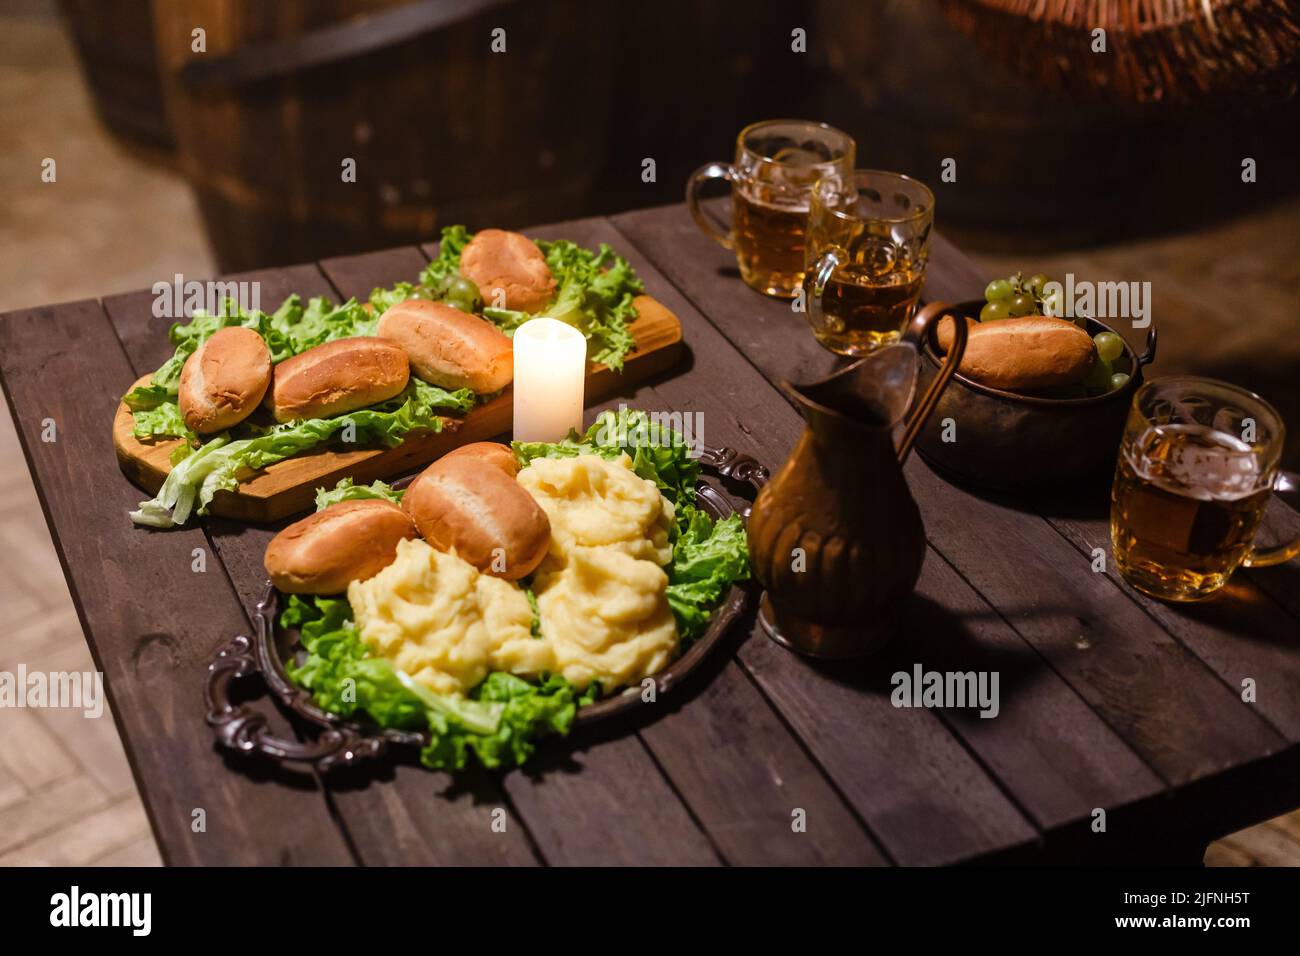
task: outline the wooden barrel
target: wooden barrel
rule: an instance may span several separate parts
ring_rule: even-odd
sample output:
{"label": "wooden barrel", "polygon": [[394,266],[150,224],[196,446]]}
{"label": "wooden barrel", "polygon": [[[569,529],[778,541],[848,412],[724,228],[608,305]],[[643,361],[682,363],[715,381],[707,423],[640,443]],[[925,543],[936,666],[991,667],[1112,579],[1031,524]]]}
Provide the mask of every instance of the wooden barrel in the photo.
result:
{"label": "wooden barrel", "polygon": [[[507,226],[572,217],[603,167],[615,48],[588,21],[593,5],[578,0],[506,5],[486,0],[279,0],[155,0],[156,35],[167,101],[183,168],[196,191],[211,241],[224,271],[296,262],[430,239],[443,223]],[[504,29],[505,53],[492,52],[493,30]],[[206,52],[193,51],[194,29],[205,29]],[[355,183],[344,179],[344,160],[355,160]]]}
{"label": "wooden barrel", "polygon": [[172,138],[165,111],[157,58],[153,41],[153,17],[150,5],[139,0],[61,0],[60,8],[71,33],[98,115],[113,133],[150,145],[171,148]]}

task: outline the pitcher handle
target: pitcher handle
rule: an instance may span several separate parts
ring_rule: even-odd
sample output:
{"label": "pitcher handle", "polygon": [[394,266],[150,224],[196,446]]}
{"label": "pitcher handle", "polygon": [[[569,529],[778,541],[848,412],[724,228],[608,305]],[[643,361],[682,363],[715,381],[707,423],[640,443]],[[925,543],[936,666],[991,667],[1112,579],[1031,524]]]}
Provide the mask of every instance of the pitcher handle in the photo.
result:
{"label": "pitcher handle", "polygon": [[960,364],[967,344],[968,328],[964,317],[955,306],[942,302],[931,302],[915,314],[901,337],[901,341],[909,343],[917,350],[919,360],[924,360],[921,356],[930,327],[937,324],[945,315],[953,315],[955,329],[954,342],[933,381],[905,421],[903,435],[897,450],[897,455],[900,466],[905,462],[918,435],[936,406],[943,391]]}

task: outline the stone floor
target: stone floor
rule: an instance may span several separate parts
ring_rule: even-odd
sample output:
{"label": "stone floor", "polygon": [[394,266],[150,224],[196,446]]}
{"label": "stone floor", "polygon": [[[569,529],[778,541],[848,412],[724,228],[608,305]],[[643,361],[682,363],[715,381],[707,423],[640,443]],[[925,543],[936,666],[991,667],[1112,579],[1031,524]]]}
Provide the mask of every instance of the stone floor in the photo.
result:
{"label": "stone floor", "polygon": [[[203,277],[215,271],[192,198],[180,177],[153,158],[126,149],[106,135],[94,117],[65,36],[48,16],[0,17],[0,102],[4,103],[7,142],[0,162],[0,311],[139,288],[176,272]],[[1158,323],[1164,331],[1159,367],[1164,371],[1203,371],[1251,384],[1283,405],[1293,423],[1300,422],[1295,370],[1300,364],[1300,340],[1291,334],[1294,303],[1300,299],[1300,201],[1240,220],[1182,236],[1036,258],[1027,271],[1153,280]],[[158,864],[160,860],[111,717],[92,720],[56,710],[0,710],[0,864]],[[93,668],[6,408],[0,408],[0,603],[7,634],[0,646],[0,670],[14,670],[21,661],[31,669],[79,671]],[[1300,816],[1300,811],[1233,835],[1210,846],[1205,861],[1212,865],[1300,865]],[[1031,264],[1003,253],[977,256],[992,276]],[[58,183],[39,183],[40,161],[48,155],[58,159]]]}

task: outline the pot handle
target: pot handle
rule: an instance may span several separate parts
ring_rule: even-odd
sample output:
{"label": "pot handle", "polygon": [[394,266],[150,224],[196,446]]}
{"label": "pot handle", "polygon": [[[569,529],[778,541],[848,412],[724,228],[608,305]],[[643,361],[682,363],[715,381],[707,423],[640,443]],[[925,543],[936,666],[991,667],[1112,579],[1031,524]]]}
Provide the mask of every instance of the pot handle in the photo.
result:
{"label": "pot handle", "polygon": [[1157,345],[1157,334],[1154,325],[1149,328],[1146,338],[1146,347],[1144,353],[1136,358],[1136,366],[1140,368],[1150,364],[1155,360]]}
{"label": "pot handle", "polygon": [[955,336],[954,342],[936,376],[922,397],[913,408],[910,416],[905,420],[903,434],[897,449],[897,458],[900,466],[905,462],[918,435],[936,406],[943,391],[959,366],[967,344],[968,326],[958,308],[945,302],[931,302],[916,313],[901,337],[901,341],[911,344],[916,350],[919,358],[932,325],[937,331],[938,322],[945,316],[950,315],[954,318]]}

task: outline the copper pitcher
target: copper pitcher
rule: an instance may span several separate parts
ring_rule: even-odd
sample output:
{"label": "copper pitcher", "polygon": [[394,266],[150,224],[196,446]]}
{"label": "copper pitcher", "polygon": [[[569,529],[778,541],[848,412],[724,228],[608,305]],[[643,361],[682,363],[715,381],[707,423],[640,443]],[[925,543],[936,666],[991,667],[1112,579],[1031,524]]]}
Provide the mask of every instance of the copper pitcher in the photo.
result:
{"label": "copper pitcher", "polygon": [[[964,354],[968,328],[955,309],[944,303],[931,303],[915,315],[901,339],[808,386],[781,383],[800,408],[807,424],[790,457],[757,497],[747,528],[755,574],[766,589],[759,618],[769,635],[784,646],[815,657],[846,658],[867,655],[885,642],[894,632],[897,613],[918,580],[925,552],[925,536],[920,513],[904,479],[902,464]],[[949,314],[955,316],[955,340],[942,367],[918,402],[913,403],[919,367],[919,351],[932,324]]]}

